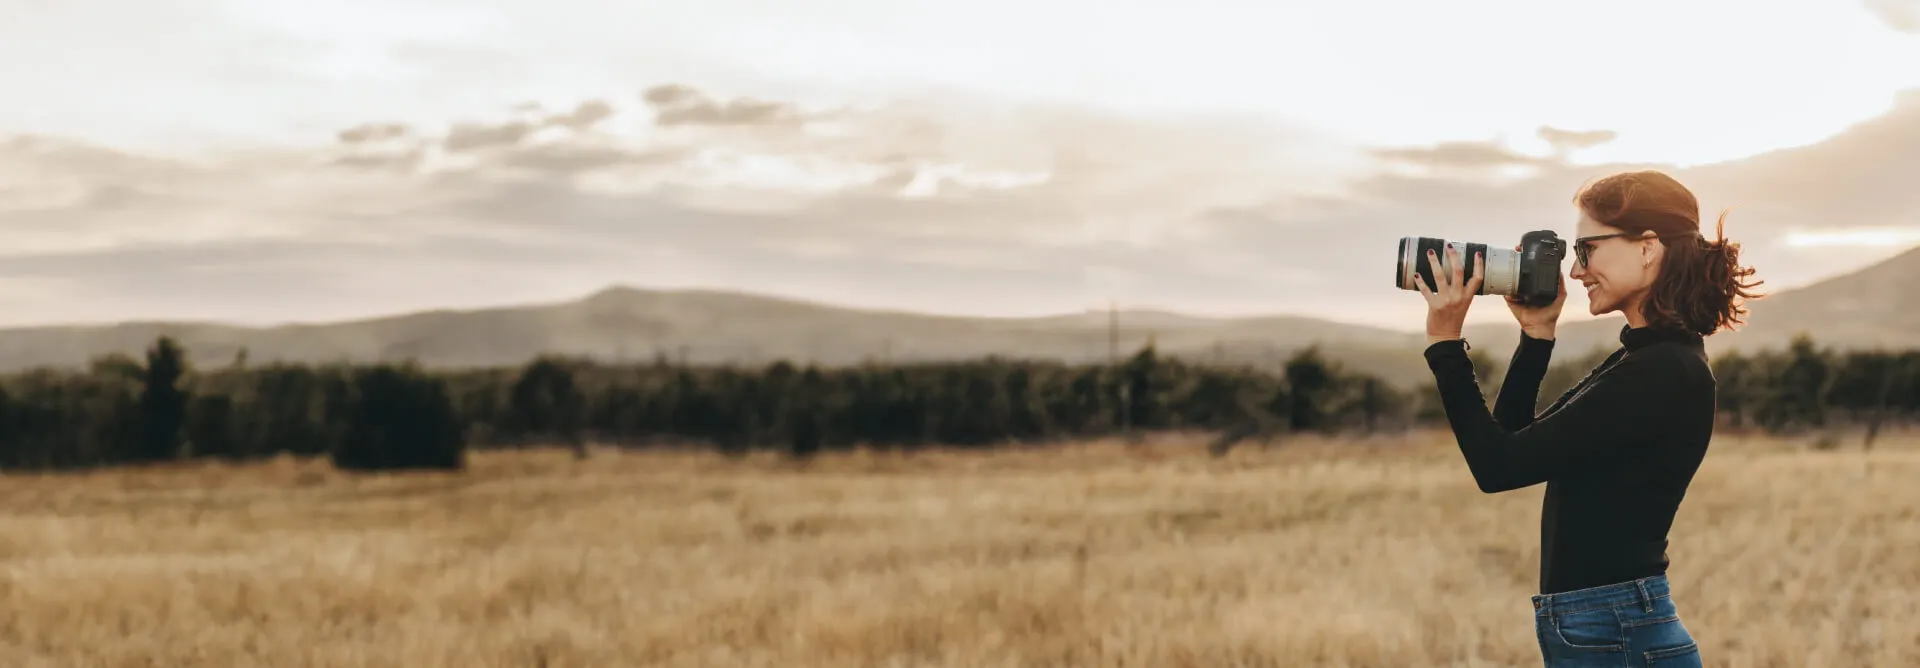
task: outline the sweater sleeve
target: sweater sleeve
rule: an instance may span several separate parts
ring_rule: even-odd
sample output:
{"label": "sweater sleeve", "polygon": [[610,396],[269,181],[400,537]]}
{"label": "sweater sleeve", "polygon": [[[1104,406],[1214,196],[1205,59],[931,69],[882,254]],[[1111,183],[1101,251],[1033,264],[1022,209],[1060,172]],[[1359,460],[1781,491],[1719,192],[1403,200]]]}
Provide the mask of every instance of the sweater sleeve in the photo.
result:
{"label": "sweater sleeve", "polygon": [[1645,438],[1666,419],[1679,383],[1662,378],[1663,366],[1655,359],[1629,358],[1600,376],[1562,408],[1514,431],[1503,427],[1488,411],[1461,340],[1433,343],[1424,353],[1436,380],[1446,414],[1459,447],[1481,491],[1491,493],[1523,488],[1616,459]]}
{"label": "sweater sleeve", "polygon": [[1516,431],[1531,424],[1535,418],[1540,385],[1548,369],[1554,344],[1553,340],[1532,338],[1523,332],[1512,356],[1494,407],[1493,413],[1501,427],[1509,431]]}

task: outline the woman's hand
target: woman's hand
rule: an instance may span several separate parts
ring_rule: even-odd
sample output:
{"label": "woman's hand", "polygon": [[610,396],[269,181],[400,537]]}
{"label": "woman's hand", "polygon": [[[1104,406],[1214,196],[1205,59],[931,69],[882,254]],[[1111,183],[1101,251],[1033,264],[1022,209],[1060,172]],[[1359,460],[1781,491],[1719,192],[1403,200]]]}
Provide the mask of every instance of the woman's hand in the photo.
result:
{"label": "woman's hand", "polygon": [[[1561,314],[1567,295],[1565,274],[1558,274],[1558,294],[1554,301],[1544,306],[1529,306],[1521,302],[1517,297],[1510,295],[1506,298],[1509,309],[1524,332],[1533,339],[1550,340],[1554,338],[1557,326],[1557,321]],[[1516,245],[1515,250],[1520,251],[1520,247]]]}
{"label": "woman's hand", "polygon": [[1484,257],[1476,255],[1472,277],[1463,280],[1464,267],[1458,248],[1450,245],[1446,250],[1445,265],[1441,264],[1433,251],[1427,251],[1430,266],[1436,268],[1433,274],[1436,290],[1428,290],[1426,281],[1420,280],[1413,281],[1429,305],[1426,325],[1429,343],[1463,338],[1462,333],[1464,319],[1483,280]]}

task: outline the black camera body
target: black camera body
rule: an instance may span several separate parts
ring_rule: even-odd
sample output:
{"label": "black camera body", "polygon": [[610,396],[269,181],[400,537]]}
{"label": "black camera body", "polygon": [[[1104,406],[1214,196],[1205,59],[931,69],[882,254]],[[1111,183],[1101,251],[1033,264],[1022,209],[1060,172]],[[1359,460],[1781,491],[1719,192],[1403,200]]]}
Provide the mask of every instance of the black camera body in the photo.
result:
{"label": "black camera body", "polygon": [[1514,293],[1525,304],[1532,306],[1543,306],[1553,303],[1558,297],[1562,264],[1567,255],[1567,243],[1550,230],[1536,230],[1522,235],[1518,274],[1518,285]]}
{"label": "black camera body", "polygon": [[1457,249],[1466,265],[1461,276],[1469,277],[1473,274],[1475,257],[1484,254],[1485,263],[1482,285],[1476,294],[1491,294],[1516,297],[1521,303],[1532,306],[1549,305],[1558,298],[1561,268],[1567,255],[1567,243],[1551,230],[1537,230],[1523,234],[1517,251],[1511,248],[1491,247],[1486,243],[1453,241],[1432,237],[1402,237],[1399,247],[1399,259],[1396,269],[1396,286],[1404,290],[1416,290],[1415,280],[1424,280],[1429,289],[1434,289],[1433,268],[1426,255],[1431,250],[1444,263],[1448,247]]}

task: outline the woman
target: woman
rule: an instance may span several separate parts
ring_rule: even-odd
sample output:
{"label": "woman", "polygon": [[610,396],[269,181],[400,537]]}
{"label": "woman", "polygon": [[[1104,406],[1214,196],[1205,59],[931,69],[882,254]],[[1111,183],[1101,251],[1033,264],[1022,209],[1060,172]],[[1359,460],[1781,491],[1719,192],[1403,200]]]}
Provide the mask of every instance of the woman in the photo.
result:
{"label": "woman", "polygon": [[1482,279],[1479,261],[1465,281],[1458,251],[1449,250],[1431,288],[1417,280],[1428,303],[1426,356],[1458,445],[1481,491],[1493,493],[1547,483],[1541,521],[1540,592],[1532,597],[1538,641],[1547,666],[1701,666],[1700,653],[1671,596],[1667,576],[1667,536],[1678,507],[1706,451],[1715,420],[1715,386],[1702,338],[1741,322],[1753,270],[1739,266],[1739,246],[1724,239],[1724,215],[1713,242],[1701,235],[1697,200],[1689,190],[1663,173],[1645,171],[1613,175],[1582,188],[1573,200],[1579,212],[1571,276],[1586,288],[1592,314],[1623,313],[1620,348],[1544,411],[1535,416],[1536,398],[1553,349],[1556,324],[1567,294],[1564,276],[1555,302],[1538,308],[1507,300],[1522,335],[1491,413],[1479,391],[1462,334],[1463,321]]}

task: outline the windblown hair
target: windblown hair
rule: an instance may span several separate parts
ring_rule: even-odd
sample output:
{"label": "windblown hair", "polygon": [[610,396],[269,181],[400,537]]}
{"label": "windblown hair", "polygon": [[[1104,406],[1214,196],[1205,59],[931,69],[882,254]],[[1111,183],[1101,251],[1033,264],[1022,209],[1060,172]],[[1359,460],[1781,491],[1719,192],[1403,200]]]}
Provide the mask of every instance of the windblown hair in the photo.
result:
{"label": "windblown hair", "polygon": [[1739,265],[1740,245],[1724,237],[1725,211],[1716,222],[1716,241],[1708,241],[1701,232],[1698,200],[1692,192],[1667,174],[1651,170],[1615,174],[1595,181],[1578,190],[1573,202],[1595,221],[1636,235],[1652,230],[1667,248],[1655,282],[1641,308],[1649,326],[1682,329],[1705,336],[1743,324],[1747,311],[1744,302],[1764,296],[1750,291],[1763,282],[1752,278],[1755,269]]}

